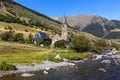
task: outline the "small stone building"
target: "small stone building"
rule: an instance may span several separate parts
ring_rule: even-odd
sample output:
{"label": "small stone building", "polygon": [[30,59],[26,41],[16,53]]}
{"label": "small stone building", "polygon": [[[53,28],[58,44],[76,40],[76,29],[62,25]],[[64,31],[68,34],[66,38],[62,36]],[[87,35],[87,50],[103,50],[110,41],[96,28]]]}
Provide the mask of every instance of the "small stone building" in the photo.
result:
{"label": "small stone building", "polygon": [[46,41],[50,41],[51,43],[51,39],[43,32],[40,32],[37,34],[36,35],[33,39],[34,44],[36,44],[36,42],[40,39],[42,39]]}

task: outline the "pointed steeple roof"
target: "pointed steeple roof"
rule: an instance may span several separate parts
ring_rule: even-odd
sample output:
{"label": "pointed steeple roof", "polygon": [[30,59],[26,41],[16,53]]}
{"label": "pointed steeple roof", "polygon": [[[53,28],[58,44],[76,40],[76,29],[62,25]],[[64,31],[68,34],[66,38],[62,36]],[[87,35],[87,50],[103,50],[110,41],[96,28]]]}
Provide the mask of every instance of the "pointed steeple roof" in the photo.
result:
{"label": "pointed steeple roof", "polygon": [[62,24],[67,24],[67,20],[65,14],[64,15],[63,19]]}

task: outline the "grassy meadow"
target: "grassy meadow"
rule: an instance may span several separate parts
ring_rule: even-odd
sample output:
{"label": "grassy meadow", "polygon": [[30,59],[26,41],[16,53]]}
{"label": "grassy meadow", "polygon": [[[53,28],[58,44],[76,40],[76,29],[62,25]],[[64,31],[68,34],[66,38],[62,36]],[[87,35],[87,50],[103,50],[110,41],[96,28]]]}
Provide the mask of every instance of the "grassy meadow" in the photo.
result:
{"label": "grassy meadow", "polygon": [[[87,57],[91,58],[92,56],[92,54],[90,53],[85,53],[87,54],[81,53],[77,53],[71,50],[65,50],[57,49],[47,48],[43,48],[37,47],[33,45],[14,43],[0,41],[0,63],[4,62],[12,64],[30,64],[35,63],[40,64],[43,62],[41,61],[47,60],[57,62],[63,61],[64,57],[65,59],[74,60],[79,60]],[[61,60],[56,60],[54,57],[58,54],[59,54],[61,58]]]}

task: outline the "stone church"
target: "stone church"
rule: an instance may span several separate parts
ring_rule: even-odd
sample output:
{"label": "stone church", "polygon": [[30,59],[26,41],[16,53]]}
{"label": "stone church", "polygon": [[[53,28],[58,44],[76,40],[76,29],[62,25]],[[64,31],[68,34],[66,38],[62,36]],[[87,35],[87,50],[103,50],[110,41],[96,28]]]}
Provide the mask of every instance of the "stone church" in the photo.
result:
{"label": "stone church", "polygon": [[62,26],[61,30],[62,28],[61,33],[57,33],[52,39],[52,46],[54,46],[54,43],[59,40],[64,40],[68,42],[71,40],[68,38],[69,33],[68,35],[68,26],[66,16],[64,15],[62,23],[62,24],[61,28]]}

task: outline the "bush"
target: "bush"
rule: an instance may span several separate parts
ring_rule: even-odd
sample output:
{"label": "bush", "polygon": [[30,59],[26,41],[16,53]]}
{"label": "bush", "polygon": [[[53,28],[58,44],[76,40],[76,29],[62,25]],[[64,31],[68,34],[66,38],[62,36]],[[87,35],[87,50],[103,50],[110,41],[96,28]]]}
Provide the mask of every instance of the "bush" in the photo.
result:
{"label": "bush", "polygon": [[120,47],[120,45],[114,42],[115,43],[111,43],[113,48],[116,48],[118,50]]}
{"label": "bush", "polygon": [[33,40],[33,36],[31,32],[28,37],[25,41],[25,43],[33,43],[32,40]]}
{"label": "bush", "polygon": [[111,47],[106,40],[102,39],[98,40],[92,42],[95,44],[91,47],[94,49],[94,52],[99,53],[105,48],[110,47]]}
{"label": "bush", "polygon": [[1,39],[5,41],[14,41],[12,40],[13,38],[13,32],[9,31],[10,32],[5,32],[1,34]]}
{"label": "bush", "polygon": [[76,51],[77,52],[85,52],[91,50],[91,45],[90,41],[83,36],[79,36],[81,35],[72,37],[73,46],[70,48]]}
{"label": "bush", "polygon": [[0,70],[16,70],[16,66],[15,65],[7,64],[6,62],[2,62],[0,65]]}
{"label": "bush", "polygon": [[96,41],[95,40],[94,44],[100,46],[104,48],[105,47],[111,46],[107,43],[107,41],[103,39],[101,39]]}
{"label": "bush", "polygon": [[24,43],[24,39],[23,34],[19,33],[18,33],[14,35],[14,42],[17,42]]}
{"label": "bush", "polygon": [[62,49],[66,48],[66,43],[68,43],[64,40],[58,40],[60,41],[56,41],[54,45],[56,48],[62,48]]}
{"label": "bush", "polygon": [[40,40],[37,40],[37,46],[41,46],[39,45],[42,44],[45,46],[49,46],[51,43],[51,41],[46,40],[42,39],[38,39]]}
{"label": "bush", "polygon": [[1,34],[1,40],[6,41],[17,42],[24,43],[25,41],[23,35],[24,34],[18,33],[14,35],[12,31],[8,31],[10,32],[5,32]]}
{"label": "bush", "polygon": [[25,32],[28,32],[27,28],[26,30],[25,28]]}

